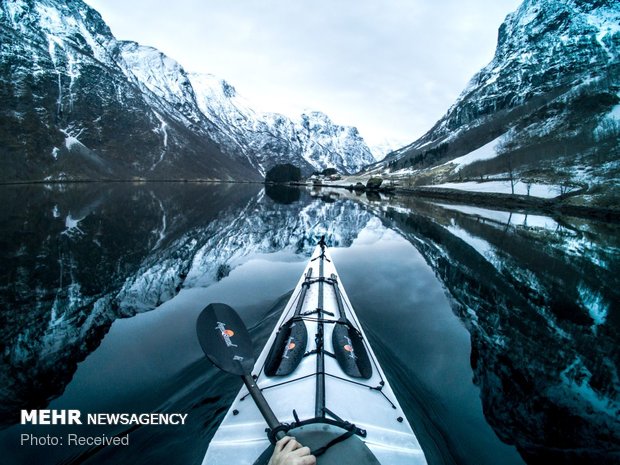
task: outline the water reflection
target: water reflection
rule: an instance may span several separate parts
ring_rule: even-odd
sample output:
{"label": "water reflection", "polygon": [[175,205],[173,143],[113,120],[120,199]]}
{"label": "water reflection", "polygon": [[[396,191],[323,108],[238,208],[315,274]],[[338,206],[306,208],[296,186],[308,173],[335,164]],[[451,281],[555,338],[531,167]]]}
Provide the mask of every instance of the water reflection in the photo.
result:
{"label": "water reflection", "polygon": [[[172,184],[125,185],[90,184],[86,185],[2,187],[2,286],[0,304],[3,390],[0,419],[6,427],[15,422],[18,409],[43,407],[62,394],[53,404],[70,408],[78,401],[92,406],[103,367],[111,360],[123,363],[122,353],[144,350],[147,366],[139,381],[131,378],[131,367],[112,398],[101,394],[115,408],[174,409],[192,412],[193,426],[176,432],[141,429],[131,435],[158,458],[175,454],[186,463],[199,463],[196,441],[207,441],[234,394],[236,383],[210,369],[199,357],[199,349],[174,342],[174,358],[164,364],[157,349],[163,340],[186,341],[194,338],[192,325],[204,299],[256,298],[254,304],[240,303],[246,317],[257,323],[254,334],[260,342],[272,326],[264,310],[296,281],[298,272],[319,236],[325,233],[350,296],[369,331],[407,412],[422,429],[418,432],[431,464],[469,464],[520,463],[494,436],[516,446],[527,463],[604,463],[619,442],[618,320],[620,236],[615,225],[564,218],[552,218],[395,198],[384,199],[340,191],[266,191],[256,185]],[[76,455],[74,463],[99,463],[118,459],[118,451],[106,450]],[[132,318],[114,329],[97,350],[113,322],[160,307],[147,318]],[[279,276],[291,276],[291,285],[266,289]],[[151,390],[152,398],[128,389],[131,382]],[[157,376],[145,382],[153,359],[159,367]],[[467,382],[472,377],[480,392],[483,414],[476,405],[478,391]],[[121,460],[141,461],[132,447]],[[255,257],[271,257],[272,263],[259,265]],[[94,351],[71,382],[78,364]],[[118,377],[120,370],[112,369],[107,376]],[[278,314],[277,304],[269,315]]]}
{"label": "water reflection", "polygon": [[620,268],[617,226],[566,218],[555,219],[457,206],[436,205],[403,200],[396,208],[388,208],[382,213],[386,225],[397,229],[419,249],[454,298],[455,311],[471,332],[472,348],[471,360],[475,383],[480,386],[485,416],[500,438],[507,443],[516,445],[528,463],[603,463],[616,454],[620,431],[620,398],[618,336],[619,332]]}
{"label": "water reflection", "polygon": [[359,207],[308,205],[304,203],[280,204],[265,197],[262,188],[256,185],[170,184],[129,185],[86,184],[66,186],[4,186],[2,194],[6,206],[3,210],[2,285],[0,300],[3,321],[1,332],[3,360],[0,371],[5,382],[0,410],[0,423],[15,423],[20,407],[40,408],[62,392],[80,361],[96,348],[114,320],[151,310],[174,297],[183,288],[209,285],[223,278],[249,254],[291,248],[298,252],[309,251],[322,233],[335,245],[350,245],[352,234],[371,217]]}
{"label": "water reflection", "polygon": [[297,187],[293,187],[285,185],[279,185],[265,184],[265,192],[268,197],[274,201],[278,203],[284,204],[288,204],[296,202],[300,200],[301,196],[301,189]]}
{"label": "water reflection", "polygon": [[[80,184],[67,186],[3,186],[1,267],[2,287],[0,292],[2,361],[0,372],[4,381],[0,417],[2,423],[14,422],[20,408],[27,406],[31,408],[43,407],[63,390],[79,362],[97,346],[115,319],[152,309],[178,292],[189,269],[189,263],[179,260],[163,274],[150,280],[145,275],[175,242],[184,242],[184,232],[212,222],[224,209],[246,204],[258,189],[246,187],[162,185],[158,190],[142,185]],[[138,292],[135,281],[145,282],[145,287]]]}

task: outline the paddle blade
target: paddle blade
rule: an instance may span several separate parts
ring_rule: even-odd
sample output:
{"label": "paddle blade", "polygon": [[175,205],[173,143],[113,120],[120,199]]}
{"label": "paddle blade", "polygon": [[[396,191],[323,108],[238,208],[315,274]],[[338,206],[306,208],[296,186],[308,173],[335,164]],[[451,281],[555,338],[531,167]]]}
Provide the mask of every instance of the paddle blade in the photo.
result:
{"label": "paddle blade", "polygon": [[268,376],[284,376],[293,372],[300,363],[304,355],[307,344],[307,330],[303,320],[295,318],[287,322],[280,330],[277,334],[265,363],[265,374]]}
{"label": "paddle blade", "polygon": [[218,303],[211,303],[199,315],[196,326],[199,343],[208,359],[215,365],[222,370],[229,373],[241,376],[250,374],[254,364],[253,349],[251,338],[243,322],[237,313],[229,305]]}
{"label": "paddle blade", "polygon": [[351,377],[358,378],[369,379],[372,375],[372,365],[362,338],[361,334],[347,322],[340,320],[335,324],[332,335],[332,343],[335,357],[344,373]]}

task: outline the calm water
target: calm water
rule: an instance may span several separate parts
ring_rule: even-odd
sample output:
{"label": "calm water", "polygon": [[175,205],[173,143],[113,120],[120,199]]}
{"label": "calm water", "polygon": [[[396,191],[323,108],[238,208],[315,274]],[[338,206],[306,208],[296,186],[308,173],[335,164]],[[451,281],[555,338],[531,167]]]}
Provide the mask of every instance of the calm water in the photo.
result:
{"label": "calm water", "polygon": [[[374,348],[424,448],[430,464],[600,464],[620,461],[619,336],[620,243],[619,226],[571,218],[555,218],[404,199],[377,199],[340,192],[264,191],[261,186],[222,184],[83,184],[62,186],[1,186],[1,329],[0,451],[5,464],[134,463],[200,464],[209,441],[241,384],[237,379],[220,373],[205,361],[195,336],[195,318],[209,302],[223,301],[235,307],[247,323],[258,347],[263,345],[320,235],[325,235],[343,282]],[[99,412],[181,412],[189,415],[185,426],[19,426],[19,409],[78,408],[83,414]],[[21,434],[65,436],[73,431],[81,435],[111,435],[129,432],[130,445],[111,447],[20,445]]]}

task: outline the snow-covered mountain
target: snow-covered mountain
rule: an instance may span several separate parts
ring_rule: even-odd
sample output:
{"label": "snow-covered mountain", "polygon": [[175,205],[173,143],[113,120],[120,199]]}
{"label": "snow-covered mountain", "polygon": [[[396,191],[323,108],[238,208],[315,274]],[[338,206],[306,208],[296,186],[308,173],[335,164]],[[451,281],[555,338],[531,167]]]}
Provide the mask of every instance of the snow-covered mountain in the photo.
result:
{"label": "snow-covered mountain", "polygon": [[299,165],[305,173],[332,166],[344,172],[354,172],[373,160],[366,145],[355,129],[336,125],[320,112],[302,116],[298,123],[279,115],[254,113],[248,105],[240,105],[232,86],[214,78],[190,77],[180,64],[155,49],[130,42],[116,40],[98,13],[80,0],[15,0],[0,3],[0,73],[2,85],[0,96],[0,167],[0,178],[7,180],[78,179],[260,179],[271,166],[284,161]]}
{"label": "snow-covered mountain", "polygon": [[249,164],[237,162],[224,153],[209,134],[206,126],[191,126],[191,116],[180,111],[153,93],[145,92],[136,76],[127,74],[128,65],[122,61],[122,44],[116,40],[98,13],[80,1],[36,0],[16,0],[0,4],[0,73],[2,85],[0,96],[0,116],[1,178],[5,180],[140,178],[161,178],[260,179],[259,175]]}
{"label": "snow-covered mountain", "polygon": [[[425,184],[448,180],[457,181],[492,176],[513,176],[589,186],[591,194],[601,194],[601,186],[608,186],[611,178],[617,184],[620,171],[618,138],[620,133],[620,3],[614,0],[525,0],[518,10],[508,16],[499,29],[497,47],[493,60],[475,75],[455,103],[428,133],[413,143],[392,153],[376,168],[408,173],[412,184]],[[451,160],[471,153],[488,144],[492,144],[463,164],[442,165]]]}
{"label": "snow-covered mountain", "polygon": [[386,138],[372,145],[370,149],[377,162],[384,159],[387,155],[401,148],[406,141],[400,141],[400,143],[394,140],[388,139]]}
{"label": "snow-covered mountain", "polygon": [[375,160],[366,144],[356,128],[337,125],[326,115],[320,112],[310,112],[302,114],[297,120],[292,120],[284,115],[275,113],[259,113],[253,110],[248,102],[227,82],[209,74],[190,74],[190,80],[196,93],[198,103],[202,112],[221,129],[220,142],[225,145],[232,142],[231,150],[244,152],[248,158],[263,174],[275,164],[289,162],[301,167],[305,174],[331,167],[336,168],[339,172],[350,174],[358,171]]}

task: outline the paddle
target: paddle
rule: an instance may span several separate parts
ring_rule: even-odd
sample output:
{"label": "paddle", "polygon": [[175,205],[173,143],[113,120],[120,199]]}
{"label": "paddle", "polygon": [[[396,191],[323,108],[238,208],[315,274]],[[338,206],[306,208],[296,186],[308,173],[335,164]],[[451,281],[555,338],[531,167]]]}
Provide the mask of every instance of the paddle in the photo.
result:
{"label": "paddle", "polygon": [[[199,315],[196,326],[198,339],[203,351],[207,357],[216,367],[228,373],[241,376],[245,385],[270,429],[274,430],[282,424],[278,421],[251,374],[254,365],[253,346],[247,329],[238,314],[229,305],[218,303],[211,303]],[[286,434],[282,431],[278,431],[275,439],[281,439]]]}
{"label": "paddle", "polygon": [[305,323],[300,315],[304,302],[306,293],[310,285],[310,280],[312,273],[312,268],[309,268],[305,277],[295,311],[292,317],[285,323],[282,326],[277,333],[266,360],[264,369],[267,376],[284,376],[293,372],[302,360],[307,346],[307,329]]}
{"label": "paddle", "polygon": [[332,334],[332,344],[335,356],[341,368],[347,375],[357,378],[369,379],[372,375],[372,366],[361,334],[346,317],[342,298],[338,284],[337,278],[333,273],[329,281],[333,284],[339,314],[339,318],[334,327]]}

